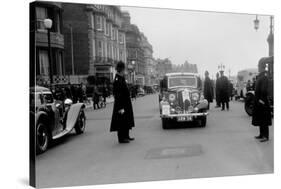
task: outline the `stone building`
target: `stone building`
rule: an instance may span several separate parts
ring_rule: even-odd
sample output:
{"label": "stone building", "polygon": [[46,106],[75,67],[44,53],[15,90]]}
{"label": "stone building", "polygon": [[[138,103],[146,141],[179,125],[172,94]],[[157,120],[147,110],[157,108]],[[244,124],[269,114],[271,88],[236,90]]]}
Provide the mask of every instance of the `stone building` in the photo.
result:
{"label": "stone building", "polygon": [[145,85],[152,85],[154,83],[155,77],[153,68],[154,68],[153,50],[153,48],[151,44],[149,42],[146,36],[142,33],[141,34],[141,46],[143,50],[144,54],[144,58],[145,72]]}
{"label": "stone building", "polygon": [[145,66],[144,55],[144,51],[141,45],[141,34],[137,26],[133,24],[131,24],[130,17],[129,13],[124,11],[123,14],[123,19],[122,27],[124,30],[126,34],[126,48],[127,54],[128,74],[128,79],[127,79],[129,83],[135,83],[139,85],[145,85]]}
{"label": "stone building", "polygon": [[159,59],[159,57],[156,61],[156,68],[157,78],[158,80],[163,78],[166,73],[168,73],[172,72],[172,65],[171,61],[167,58],[163,59]]}
{"label": "stone building", "polygon": [[63,13],[62,15],[63,19],[63,28],[66,40],[65,47],[65,56],[66,74],[72,76],[74,82],[79,82],[78,80],[84,80],[90,75],[95,76],[98,81],[107,81],[112,82],[115,72],[115,66],[117,62],[121,60],[126,63],[126,52],[125,33],[121,26],[122,20],[122,13],[119,6],[115,6],[88,4],[82,4],[62,3]]}
{"label": "stone building", "polygon": [[[52,77],[54,83],[59,82],[64,79],[65,72],[64,53],[65,44],[64,43],[64,36],[62,33],[62,10],[61,3],[51,2],[34,2],[30,4],[30,54],[30,74],[31,72],[30,79],[31,85],[46,85],[50,84],[50,77]],[[49,55],[47,30],[44,25],[44,20],[48,18],[52,20],[52,26],[50,30],[50,40],[51,52],[49,57]],[[35,73],[35,77],[31,74]]]}

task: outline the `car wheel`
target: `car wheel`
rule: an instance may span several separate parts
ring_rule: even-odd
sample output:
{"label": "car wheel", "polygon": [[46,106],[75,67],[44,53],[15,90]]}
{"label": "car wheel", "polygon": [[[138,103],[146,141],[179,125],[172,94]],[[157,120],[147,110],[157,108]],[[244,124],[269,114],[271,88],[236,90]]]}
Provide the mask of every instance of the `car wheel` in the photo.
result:
{"label": "car wheel", "polygon": [[199,120],[199,126],[204,127],[206,126],[207,118],[207,116],[202,116]]}
{"label": "car wheel", "polygon": [[86,124],[86,118],[83,110],[81,111],[80,112],[75,126],[75,130],[76,134],[80,134],[84,132]]}
{"label": "car wheel", "polygon": [[252,116],[253,114],[254,101],[254,97],[251,95],[247,95],[246,99],[245,100],[244,108],[246,112],[249,116]]}
{"label": "car wheel", "polygon": [[169,120],[166,118],[162,118],[162,128],[165,129],[169,129]]}
{"label": "car wheel", "polygon": [[48,132],[47,127],[43,122],[39,122],[37,125],[36,130],[36,153],[39,154],[40,154],[46,151],[48,148],[50,141],[50,136]]}

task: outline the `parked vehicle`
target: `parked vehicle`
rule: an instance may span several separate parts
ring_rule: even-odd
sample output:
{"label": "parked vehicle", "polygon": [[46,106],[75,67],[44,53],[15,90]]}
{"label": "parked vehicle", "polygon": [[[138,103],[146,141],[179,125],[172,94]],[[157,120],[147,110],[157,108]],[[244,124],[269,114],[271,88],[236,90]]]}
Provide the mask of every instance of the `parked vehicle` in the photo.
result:
{"label": "parked vehicle", "polygon": [[208,113],[207,109],[208,105],[208,101],[204,97],[202,93],[202,83],[200,78],[197,74],[191,73],[167,73],[164,77],[160,83],[159,106],[160,112],[160,116],[162,120],[162,125],[163,129],[169,128],[173,125],[175,125],[170,122],[195,122],[204,128],[206,125],[207,117]]}
{"label": "parked vehicle", "polygon": [[252,79],[258,75],[258,69],[256,68],[252,68],[250,69],[245,69],[238,72],[237,76],[237,80],[236,87],[235,87],[237,91],[236,92],[237,95],[235,97],[236,99],[243,98],[243,99],[246,98],[247,88],[246,90],[247,82],[250,81],[252,85]]}
{"label": "parked vehicle", "polygon": [[[273,116],[273,69],[274,57],[272,56],[268,57],[264,57],[259,60],[259,64],[266,64],[266,67],[269,80],[269,86],[268,88],[269,98],[268,100],[270,104],[272,114]],[[244,106],[244,108],[246,112],[249,116],[252,116],[253,113],[254,99],[255,94],[254,89],[249,91],[246,94]]]}
{"label": "parked vehicle", "polygon": [[36,137],[36,154],[42,153],[46,151],[53,140],[63,137],[74,129],[75,129],[76,133],[80,134],[84,132],[86,124],[86,119],[84,111],[85,105],[82,103],[75,103],[74,105],[71,99],[66,99],[62,101],[54,99],[52,92],[47,88],[39,86],[35,86],[30,89],[30,94],[31,104],[36,106],[30,109],[35,111],[35,115]]}

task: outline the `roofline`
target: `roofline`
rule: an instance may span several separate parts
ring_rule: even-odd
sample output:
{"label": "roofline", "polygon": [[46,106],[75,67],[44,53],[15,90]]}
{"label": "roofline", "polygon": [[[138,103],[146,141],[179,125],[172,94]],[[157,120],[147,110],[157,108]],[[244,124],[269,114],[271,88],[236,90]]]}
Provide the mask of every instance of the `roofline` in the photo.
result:
{"label": "roofline", "polygon": [[198,73],[186,72],[175,72],[171,73],[166,73],[165,76],[169,76],[182,75],[190,75],[199,76],[199,74]]}

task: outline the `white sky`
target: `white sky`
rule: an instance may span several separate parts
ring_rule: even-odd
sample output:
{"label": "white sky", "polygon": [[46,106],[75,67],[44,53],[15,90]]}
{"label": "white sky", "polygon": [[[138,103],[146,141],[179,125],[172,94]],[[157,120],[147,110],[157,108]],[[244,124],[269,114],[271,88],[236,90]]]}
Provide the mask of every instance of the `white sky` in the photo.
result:
{"label": "white sky", "polygon": [[212,78],[218,70],[218,65],[222,63],[226,66],[226,76],[231,68],[231,75],[236,75],[238,71],[247,68],[257,68],[257,63],[260,58],[268,55],[268,45],[266,40],[269,33],[270,16],[258,16],[260,23],[259,29],[255,31],[253,20],[255,19],[255,15],[225,13],[194,11],[175,10],[165,9],[145,8],[135,7],[122,7],[123,10],[129,11],[131,18],[131,23],[137,25],[142,32],[146,35],[154,50],[153,58],[170,58],[173,64],[182,64],[186,60],[197,65],[200,74],[208,70]]}

